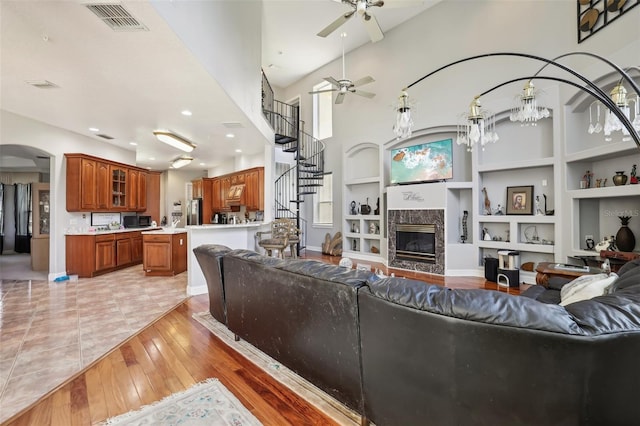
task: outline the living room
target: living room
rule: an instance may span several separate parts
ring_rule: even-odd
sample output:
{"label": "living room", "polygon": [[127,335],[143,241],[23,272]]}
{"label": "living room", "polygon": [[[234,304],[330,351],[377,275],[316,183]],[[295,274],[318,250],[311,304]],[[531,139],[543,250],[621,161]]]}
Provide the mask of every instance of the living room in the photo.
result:
{"label": "living room", "polygon": [[[344,104],[333,106],[333,136],[326,140],[327,168],[333,172],[334,221],[332,226],[310,227],[308,233],[309,248],[319,249],[326,233],[346,232],[349,203],[353,200],[374,205],[376,196],[380,196],[383,210],[396,208],[388,202],[387,187],[391,185],[388,171],[392,149],[417,143],[455,138],[457,117],[477,94],[503,81],[533,74],[542,66],[540,62],[511,58],[488,58],[453,67],[414,86],[408,92],[415,103],[414,134],[417,138],[410,141],[397,141],[393,129],[396,101],[401,89],[442,65],[476,54],[503,51],[526,52],[550,58],[572,51],[587,51],[604,56],[622,67],[637,66],[640,50],[639,7],[633,10],[581,43],[577,43],[575,2],[569,0],[549,3],[535,1],[503,2],[469,2],[443,1],[426,12],[385,34],[385,39],[374,44],[370,43],[347,54],[348,72],[352,76],[373,75],[377,81],[369,86],[376,95],[373,99],[346,97]],[[519,233],[533,223],[543,238],[554,241],[554,252],[531,250],[529,260],[575,261],[572,256],[585,256],[584,231],[589,230],[596,240],[615,233],[620,225],[616,212],[636,212],[639,196],[630,185],[601,196],[614,204],[599,202],[596,196],[579,196],[580,178],[596,160],[581,157],[584,146],[606,156],[607,145],[615,148],[615,154],[597,166],[602,173],[594,178],[610,180],[605,186],[612,187],[611,179],[617,170],[629,171],[640,159],[633,143],[623,142],[619,132],[615,141],[606,142],[602,134],[589,134],[589,101],[580,95],[577,88],[542,80],[536,85],[542,93],[539,102],[553,110],[552,118],[535,129],[502,123],[498,128],[501,139],[481,152],[467,153],[463,147],[454,146],[455,176],[443,190],[447,201],[447,240],[453,247],[448,248],[447,263],[459,258],[461,262],[449,265],[449,275],[482,275],[482,257],[497,250],[498,242],[482,243],[481,224],[485,223],[491,234],[505,238],[505,230],[515,229]],[[37,132],[38,138],[28,143],[58,153],[80,151],[79,146],[88,147],[92,154],[107,156],[112,160],[132,163],[136,161],[130,152],[108,147],[80,135],[68,133],[2,110],[2,119],[10,128],[3,131],[1,144],[15,143]],[[506,200],[507,186],[535,185],[534,195],[546,194],[549,198],[548,210],[555,210],[555,214],[527,220],[520,217],[482,218],[481,181],[487,181],[493,208]],[[339,59],[286,87],[276,87],[277,98],[284,100],[299,98],[303,121],[313,123],[312,97],[306,94],[325,76],[340,74]],[[594,82],[611,87],[616,79],[607,65],[592,58],[576,56],[562,59]],[[509,111],[520,88],[520,84],[512,84],[483,97],[483,105],[497,113]],[[533,167],[546,170],[523,173],[516,168],[504,171],[487,165],[493,162],[524,164],[526,148],[534,150],[534,138],[542,139],[539,156],[547,163]],[[373,197],[368,192],[346,192],[347,170],[370,168],[377,172],[363,176],[378,181]],[[366,161],[350,163],[346,160],[363,143],[376,147],[376,156],[365,156]],[[70,216],[64,211],[64,181],[58,181],[58,216],[60,229],[67,225]],[[463,209],[471,211],[468,242],[459,243],[459,224]],[[365,260],[387,261],[387,224],[381,220],[382,244],[380,256],[362,256]],[[64,251],[60,232],[56,247],[60,249],[53,257],[56,274],[64,270]],[[635,214],[629,225],[636,235],[640,235],[640,220]],[[427,197],[441,183],[420,185]],[[53,174],[62,177],[63,161],[60,154]],[[303,207],[303,215],[311,221],[313,215],[309,203]],[[597,211],[596,217],[582,215],[589,209]],[[54,134],[55,149],[46,134]],[[581,221],[589,222],[591,228],[582,228]],[[340,43],[336,36],[326,42]],[[257,84],[246,84],[253,91]]]}

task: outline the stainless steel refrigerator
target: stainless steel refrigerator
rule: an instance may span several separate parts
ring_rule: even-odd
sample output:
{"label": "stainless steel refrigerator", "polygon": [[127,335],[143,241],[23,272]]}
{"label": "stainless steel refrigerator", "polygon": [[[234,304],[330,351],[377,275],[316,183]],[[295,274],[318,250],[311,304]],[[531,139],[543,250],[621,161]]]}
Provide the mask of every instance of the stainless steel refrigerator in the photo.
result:
{"label": "stainless steel refrigerator", "polygon": [[196,199],[188,200],[187,205],[187,225],[202,225],[202,201],[201,197]]}

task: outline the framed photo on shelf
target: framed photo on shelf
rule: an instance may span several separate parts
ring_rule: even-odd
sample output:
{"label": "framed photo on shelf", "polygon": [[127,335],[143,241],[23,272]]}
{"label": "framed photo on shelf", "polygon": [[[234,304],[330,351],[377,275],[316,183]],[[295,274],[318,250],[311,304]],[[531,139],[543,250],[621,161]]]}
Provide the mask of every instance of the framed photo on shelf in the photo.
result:
{"label": "framed photo on shelf", "polygon": [[507,187],[507,198],[506,215],[532,215],[534,203],[533,194],[533,186],[517,186],[515,187]]}

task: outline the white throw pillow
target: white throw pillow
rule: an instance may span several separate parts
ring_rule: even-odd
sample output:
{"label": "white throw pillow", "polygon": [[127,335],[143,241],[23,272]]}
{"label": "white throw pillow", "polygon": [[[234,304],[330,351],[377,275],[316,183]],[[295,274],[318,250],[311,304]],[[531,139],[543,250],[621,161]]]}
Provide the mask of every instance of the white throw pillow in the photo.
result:
{"label": "white throw pillow", "polygon": [[584,275],[579,277],[562,287],[561,292],[561,300],[560,305],[565,306],[569,304],[599,296],[606,294],[610,285],[614,283],[618,276],[617,274],[613,273],[609,275],[603,273],[603,274]]}

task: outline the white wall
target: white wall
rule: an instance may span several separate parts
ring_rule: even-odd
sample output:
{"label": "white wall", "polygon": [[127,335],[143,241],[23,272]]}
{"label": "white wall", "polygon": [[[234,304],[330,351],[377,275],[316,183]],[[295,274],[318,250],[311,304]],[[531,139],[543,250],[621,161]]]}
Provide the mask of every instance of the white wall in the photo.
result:
{"label": "white wall", "polygon": [[50,277],[64,274],[66,269],[65,262],[65,240],[64,235],[66,230],[75,219],[80,227],[83,221],[81,213],[70,213],[66,211],[66,163],[64,159],[64,153],[75,153],[79,152],[127,164],[135,165],[135,152],[121,149],[113,145],[100,141],[2,110],[0,110],[0,145],[23,145],[38,148],[51,155],[50,176],[51,201],[52,199],[51,214],[50,255]]}
{"label": "white wall", "polygon": [[262,1],[190,1],[172,2],[164,0],[153,0],[152,5],[171,27],[228,95],[247,116],[252,123],[265,137],[265,142],[273,144],[274,137],[273,132],[262,115],[261,94],[262,25]]}
{"label": "white wall", "polygon": [[[392,105],[403,88],[430,72],[455,60],[484,53],[514,51],[552,58],[571,51],[586,51],[602,55],[622,66],[637,65],[640,61],[640,8],[634,9],[581,44],[577,44],[576,23],[576,2],[572,0],[544,1],[529,0],[509,1],[443,1],[399,27],[386,33],[382,41],[366,45],[346,55],[347,77],[354,80],[369,74],[377,80],[365,89],[378,94],[372,99],[348,95],[342,105],[333,105],[333,137],[327,140],[327,169],[334,172],[334,200],[336,204],[333,231],[341,230],[343,213],[341,180],[342,152],[352,146],[364,142],[384,144],[393,140],[392,126],[395,119]],[[532,60],[512,57],[504,58],[482,58],[458,65],[434,75],[409,89],[409,96],[417,102],[414,114],[415,129],[455,125],[459,114],[465,111],[474,96],[506,80],[533,75],[543,63]],[[326,75],[340,76],[342,59],[338,59],[283,90],[278,98],[287,99],[301,94],[301,120],[312,123],[312,96],[306,93]],[[522,85],[514,83],[483,97],[483,106],[495,112],[508,110]],[[562,64],[575,68],[592,79],[610,71],[607,65],[583,56],[574,56],[562,59]],[[538,88],[547,93],[540,101],[552,105],[562,104],[576,92],[575,88],[547,81],[538,83]],[[308,246],[319,246],[327,230],[308,234]],[[569,77],[567,73],[553,72],[556,76]],[[309,206],[305,206],[306,217],[311,218]],[[338,42],[336,38],[328,38],[326,42]]]}

